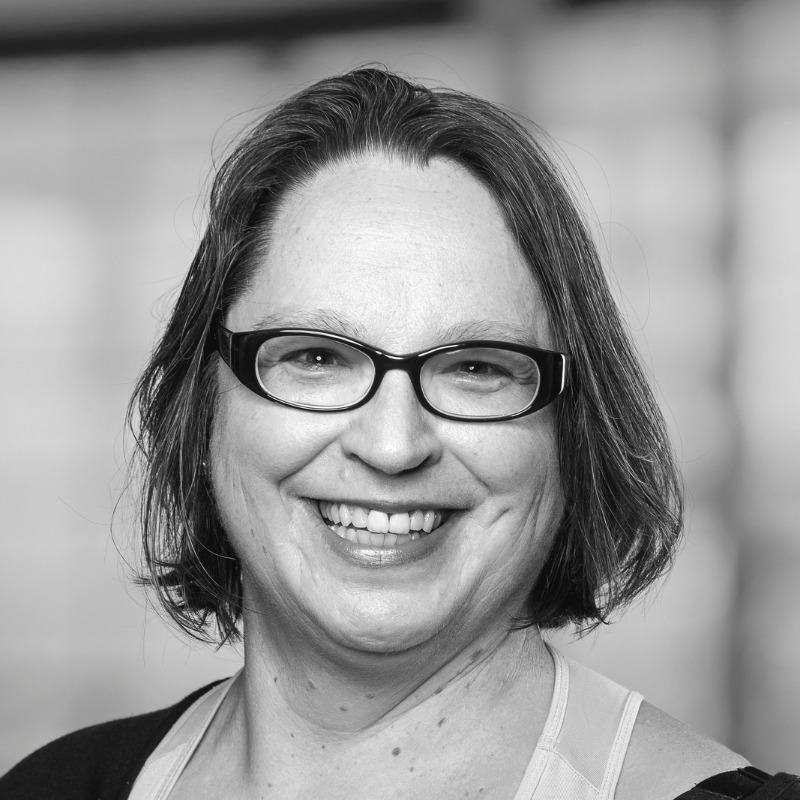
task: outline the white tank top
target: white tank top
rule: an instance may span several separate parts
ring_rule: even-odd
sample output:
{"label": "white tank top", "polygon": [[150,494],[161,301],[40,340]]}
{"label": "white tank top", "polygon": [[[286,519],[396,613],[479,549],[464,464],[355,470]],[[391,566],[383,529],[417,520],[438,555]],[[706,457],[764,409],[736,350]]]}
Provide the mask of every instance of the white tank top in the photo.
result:
{"label": "white tank top", "polygon": [[[555,666],[554,692],[545,726],[513,800],[613,800],[623,762],[642,698],[638,693],[629,691],[550,648]],[[132,789],[129,800],[167,800],[171,792],[234,681],[236,675],[211,689],[188,708],[148,758]]]}

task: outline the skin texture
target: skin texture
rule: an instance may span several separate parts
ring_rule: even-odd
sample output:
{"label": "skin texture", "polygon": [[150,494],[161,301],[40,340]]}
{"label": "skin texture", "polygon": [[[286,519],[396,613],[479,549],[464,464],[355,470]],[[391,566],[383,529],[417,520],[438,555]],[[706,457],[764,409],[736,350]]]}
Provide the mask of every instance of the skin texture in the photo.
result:
{"label": "skin texture", "polygon": [[[562,510],[553,406],[517,420],[480,424],[439,419],[420,408],[406,374],[390,371],[373,399],[361,408],[326,414],[282,407],[247,391],[220,360],[219,399],[213,432],[211,467],[215,498],[228,535],[243,564],[245,667],[175,790],[175,797],[466,797],[512,798],[544,724],[552,693],[553,665],[537,630],[508,631],[549,550]],[[273,327],[308,327],[348,335],[393,353],[405,353],[465,339],[490,338],[556,349],[538,288],[487,190],[461,167],[439,160],[424,169],[376,154],[329,167],[286,197],[269,233],[269,242],[252,284],[231,309],[225,324],[234,331]],[[387,511],[427,508],[452,509],[450,520],[427,539],[420,558],[400,564],[366,565],[346,556],[318,513],[315,500],[343,501]],[[619,797],[638,797],[659,740],[647,730],[632,745],[629,788]],[[648,798],[672,797],[647,782]],[[705,763],[698,768],[707,775],[717,770]]]}

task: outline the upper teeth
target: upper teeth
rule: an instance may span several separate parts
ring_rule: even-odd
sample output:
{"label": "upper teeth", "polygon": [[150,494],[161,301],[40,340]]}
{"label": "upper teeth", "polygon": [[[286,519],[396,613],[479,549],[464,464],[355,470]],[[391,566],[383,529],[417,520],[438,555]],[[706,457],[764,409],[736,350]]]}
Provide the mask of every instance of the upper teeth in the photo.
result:
{"label": "upper teeth", "polygon": [[340,503],[320,501],[319,506],[322,516],[336,524],[357,529],[364,529],[373,533],[409,534],[414,531],[429,533],[442,523],[442,512],[432,509],[388,514],[377,510]]}

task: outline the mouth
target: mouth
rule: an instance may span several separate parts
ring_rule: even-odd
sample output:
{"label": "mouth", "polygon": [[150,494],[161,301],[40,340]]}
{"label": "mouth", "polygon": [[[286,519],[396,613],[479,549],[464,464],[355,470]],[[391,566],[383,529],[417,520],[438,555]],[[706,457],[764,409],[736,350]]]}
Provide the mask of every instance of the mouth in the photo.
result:
{"label": "mouth", "polygon": [[402,546],[413,541],[427,537],[438,529],[449,517],[451,511],[444,509],[430,509],[418,508],[390,513],[351,504],[318,500],[318,508],[323,519],[331,530],[340,537],[353,543],[375,548]]}

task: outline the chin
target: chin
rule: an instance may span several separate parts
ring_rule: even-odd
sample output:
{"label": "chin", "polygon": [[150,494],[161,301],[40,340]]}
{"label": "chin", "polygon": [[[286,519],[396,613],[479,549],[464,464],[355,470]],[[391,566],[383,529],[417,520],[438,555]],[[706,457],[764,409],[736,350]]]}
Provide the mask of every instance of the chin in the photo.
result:
{"label": "chin", "polygon": [[352,651],[375,654],[397,654],[414,649],[434,639],[438,639],[448,622],[440,618],[434,620],[427,614],[422,617],[412,613],[405,613],[395,605],[382,604],[377,609],[372,600],[373,607],[367,612],[362,608],[351,608],[331,619],[329,614],[319,621],[327,636],[340,646]]}

